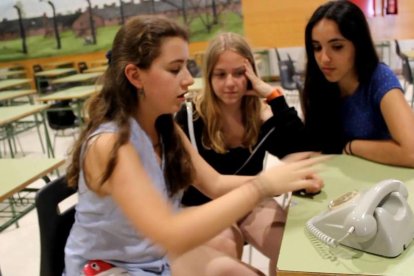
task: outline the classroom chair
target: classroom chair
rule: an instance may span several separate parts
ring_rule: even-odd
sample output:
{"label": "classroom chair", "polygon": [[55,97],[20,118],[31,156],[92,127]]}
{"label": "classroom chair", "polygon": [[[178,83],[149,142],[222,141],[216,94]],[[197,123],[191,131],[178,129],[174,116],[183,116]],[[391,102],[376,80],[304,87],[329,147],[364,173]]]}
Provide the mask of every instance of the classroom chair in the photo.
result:
{"label": "classroom chair", "polygon": [[303,85],[300,79],[300,75],[296,71],[293,60],[288,53],[287,55],[287,59],[282,59],[279,52],[277,48],[275,48],[276,55],[278,63],[279,75],[280,79],[280,83],[285,92],[286,99],[293,104],[299,102],[299,93],[301,93],[303,89],[302,88]]}
{"label": "classroom chair", "polygon": [[[46,116],[50,129],[54,130],[53,149],[55,148],[56,140],[57,137],[62,137],[69,136],[65,132],[66,129],[73,129],[79,126],[80,123],[77,117],[74,113],[70,105],[70,101],[59,101],[51,105],[50,109],[46,111]],[[74,136],[75,132],[73,130],[70,135]]]}
{"label": "classroom chair", "polygon": [[282,88],[286,89],[287,90],[297,90],[298,86],[299,78],[299,74],[297,74],[296,69],[294,65],[294,62],[289,54],[287,54],[287,59],[282,59],[278,50],[278,49],[275,48],[275,50],[278,62],[279,75]]}
{"label": "classroom chair", "polygon": [[401,58],[401,54],[402,54],[399,42],[397,41],[399,40],[394,40],[395,44],[395,48],[397,56]]}
{"label": "classroom chair", "polygon": [[[404,84],[403,88],[404,90],[404,94],[407,94],[408,89],[410,86],[413,90],[414,88],[413,86],[414,80],[412,69],[410,65],[408,57],[404,54],[401,53],[400,57],[402,62],[402,75],[404,80]],[[411,94],[411,99],[407,99],[413,108],[414,104],[414,93],[412,96]]]}
{"label": "classroom chair", "polygon": [[82,61],[83,62],[79,62],[78,65],[78,69],[79,73],[83,73],[84,71],[88,69],[88,67],[87,63]]}
{"label": "classroom chair", "polygon": [[194,59],[189,59],[187,63],[187,68],[192,76],[193,77],[201,77],[201,70]]}
{"label": "classroom chair", "polygon": [[[34,76],[35,80],[36,89],[41,93],[47,91],[49,88],[49,82],[41,77],[38,77]],[[39,64],[35,64],[32,67],[34,75],[35,74],[43,71],[43,67]]]}
{"label": "classroom chair", "polygon": [[75,206],[73,206],[62,212],[59,209],[58,204],[76,192],[76,190],[68,187],[65,175],[52,181],[41,188],[36,194],[35,203],[37,209],[40,237],[41,254],[40,275],[45,276],[51,276],[62,275],[64,267],[64,248],[71,228],[74,222]]}
{"label": "classroom chair", "polygon": [[43,71],[43,69],[41,65],[39,64],[34,64],[33,67],[33,72],[36,73]]}

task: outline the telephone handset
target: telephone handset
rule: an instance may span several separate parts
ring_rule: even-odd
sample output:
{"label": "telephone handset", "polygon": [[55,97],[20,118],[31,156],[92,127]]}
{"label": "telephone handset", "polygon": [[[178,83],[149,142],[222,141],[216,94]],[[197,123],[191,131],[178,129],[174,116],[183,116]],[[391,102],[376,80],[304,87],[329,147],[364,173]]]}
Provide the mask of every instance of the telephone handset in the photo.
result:
{"label": "telephone handset", "polygon": [[410,207],[407,202],[408,192],[405,186],[400,180],[389,179],[380,182],[371,188],[362,192],[355,191],[349,192],[330,202],[327,210],[307,222],[306,227],[309,232],[330,246],[336,246],[340,244],[371,253],[388,257],[394,257],[399,255],[405,249],[406,249],[414,237],[414,216]]}

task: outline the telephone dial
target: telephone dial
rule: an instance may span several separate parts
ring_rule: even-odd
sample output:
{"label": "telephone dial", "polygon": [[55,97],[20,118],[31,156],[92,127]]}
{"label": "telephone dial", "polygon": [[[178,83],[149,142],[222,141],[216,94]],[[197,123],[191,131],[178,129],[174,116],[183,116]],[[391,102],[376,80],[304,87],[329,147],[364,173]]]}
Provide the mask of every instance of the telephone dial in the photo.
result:
{"label": "telephone dial", "polygon": [[388,179],[380,182],[371,188],[362,192],[354,191],[346,193],[335,199],[330,202],[327,210],[309,220],[306,224],[307,230],[320,240],[329,245],[335,247],[341,244],[346,246],[378,255],[389,257],[395,257],[401,254],[404,249],[406,249],[414,237],[414,217],[411,209],[407,202],[408,192],[405,186],[400,180]]}

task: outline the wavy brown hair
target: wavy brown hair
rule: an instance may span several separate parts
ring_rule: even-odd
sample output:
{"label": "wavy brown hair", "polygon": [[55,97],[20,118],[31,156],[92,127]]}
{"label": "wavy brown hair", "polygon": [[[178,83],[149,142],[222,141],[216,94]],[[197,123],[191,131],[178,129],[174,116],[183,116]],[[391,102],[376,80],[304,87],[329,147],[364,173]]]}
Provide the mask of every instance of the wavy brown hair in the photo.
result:
{"label": "wavy brown hair", "polygon": [[[82,130],[79,138],[72,149],[72,161],[67,171],[68,184],[72,187],[77,187],[79,179],[79,174],[82,167],[81,149],[88,136],[96,130],[104,122],[114,122],[118,127],[117,140],[111,152],[109,161],[100,182],[101,186],[111,175],[117,162],[117,153],[120,147],[129,141],[130,135],[130,127],[129,120],[137,111],[139,98],[137,89],[129,82],[124,73],[125,67],[129,64],[134,64],[143,70],[148,70],[154,61],[160,54],[162,44],[166,38],[179,37],[188,42],[188,35],[186,30],[173,21],[164,17],[156,16],[137,16],[131,20],[117,32],[112,47],[108,68],[104,74],[102,90],[89,101],[87,110],[89,117],[86,127]],[[163,142],[166,166],[164,173],[169,194],[173,195],[190,184],[193,180],[194,170],[188,153],[185,149],[174,124],[172,114],[160,116],[156,121],[156,128]]]}
{"label": "wavy brown hair", "polygon": [[[205,124],[202,136],[203,147],[210,148],[219,153],[226,153],[226,148],[222,126],[222,112],[218,104],[219,100],[213,91],[211,83],[212,73],[220,55],[227,50],[232,51],[246,58],[252,66],[257,75],[252,50],[246,41],[242,36],[235,33],[223,33],[211,40],[205,54],[203,68],[203,76],[205,85],[203,93],[200,93],[195,100],[195,104],[198,115],[204,120]],[[244,147],[248,148],[251,150],[256,143],[258,138],[261,123],[260,118],[261,103],[258,97],[245,96],[242,99],[241,107],[242,111],[242,120],[245,127],[245,131],[242,143]]]}

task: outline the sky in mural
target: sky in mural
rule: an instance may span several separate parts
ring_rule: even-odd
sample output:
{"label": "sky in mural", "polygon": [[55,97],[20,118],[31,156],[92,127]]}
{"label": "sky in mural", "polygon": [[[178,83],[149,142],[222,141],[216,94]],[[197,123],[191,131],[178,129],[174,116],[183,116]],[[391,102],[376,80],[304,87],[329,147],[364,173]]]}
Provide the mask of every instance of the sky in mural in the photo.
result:
{"label": "sky in mural", "polygon": [[[26,18],[41,16],[45,13],[51,17],[52,15],[52,9],[49,4],[47,0],[0,0],[0,20],[7,19],[12,20],[17,18],[17,10],[13,6],[20,2],[25,19]],[[88,4],[87,0],[49,0],[55,5],[56,13],[65,14],[78,10],[79,8],[83,10],[87,8]],[[119,0],[90,0],[92,6],[97,6],[101,7],[105,4],[117,3],[119,6]],[[136,0],[133,2],[137,3],[140,1]]]}

